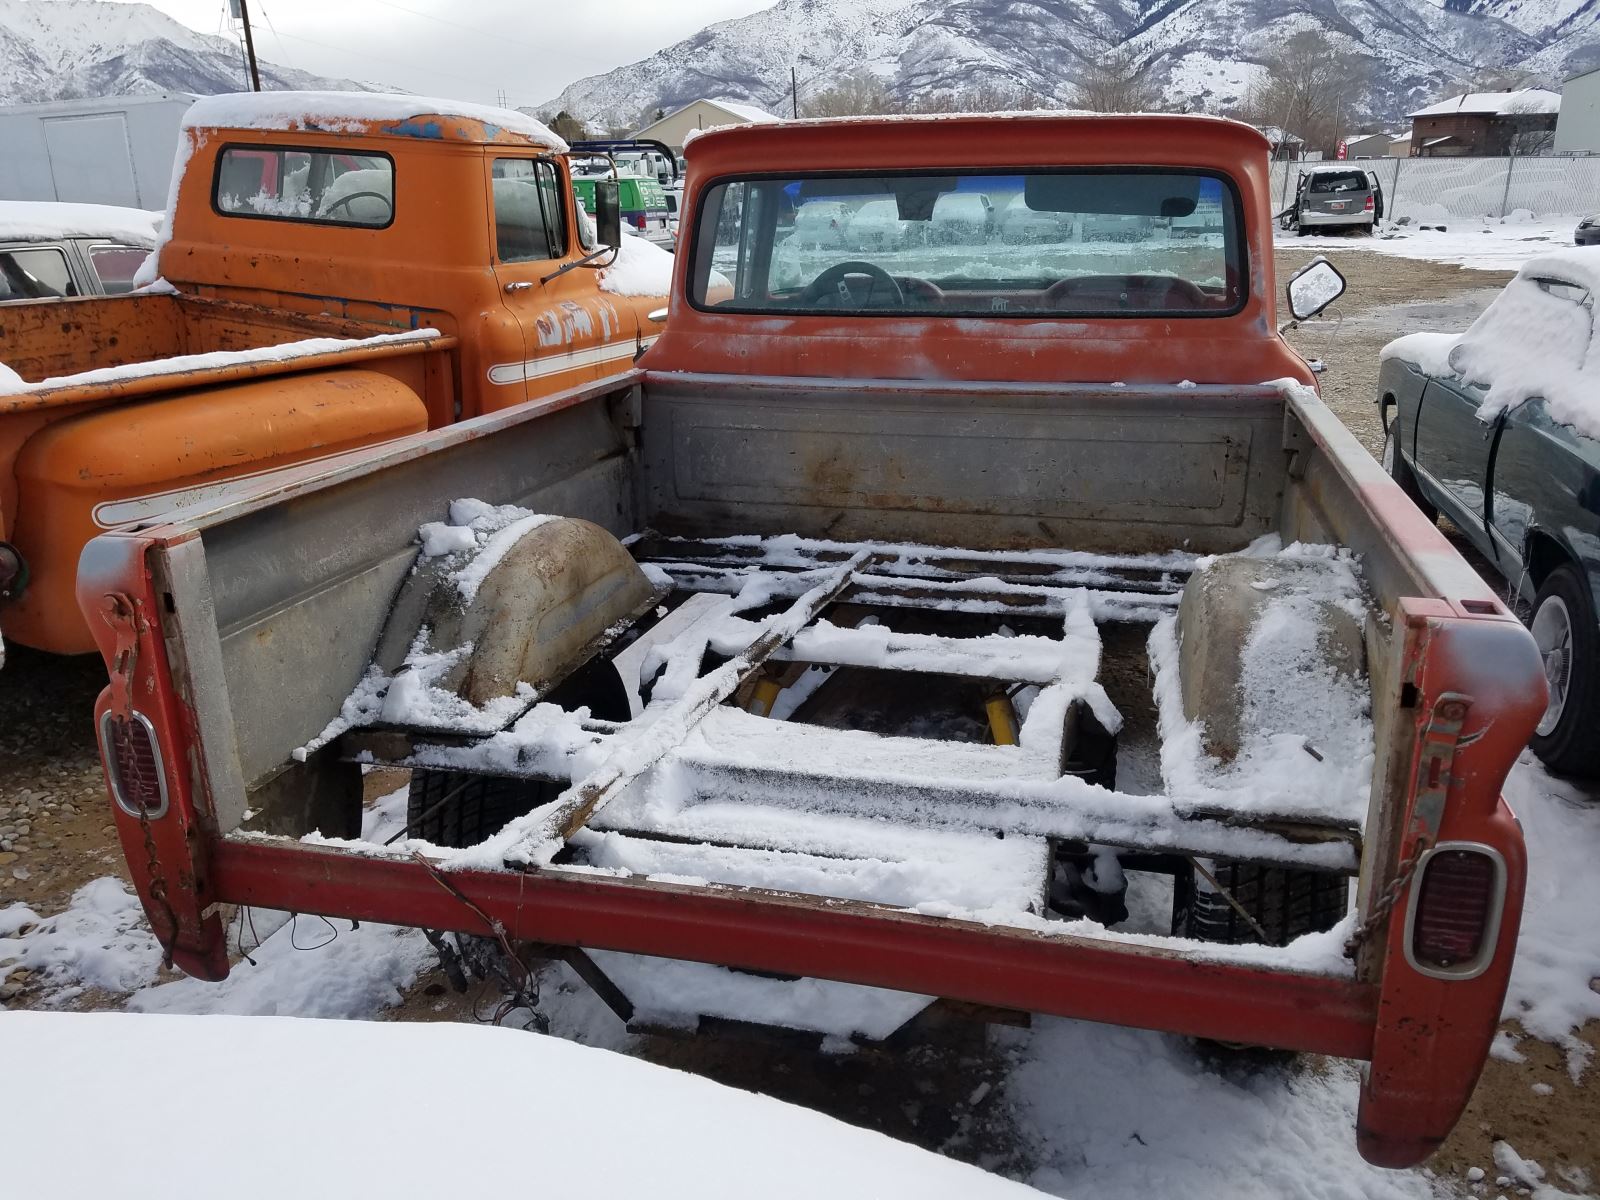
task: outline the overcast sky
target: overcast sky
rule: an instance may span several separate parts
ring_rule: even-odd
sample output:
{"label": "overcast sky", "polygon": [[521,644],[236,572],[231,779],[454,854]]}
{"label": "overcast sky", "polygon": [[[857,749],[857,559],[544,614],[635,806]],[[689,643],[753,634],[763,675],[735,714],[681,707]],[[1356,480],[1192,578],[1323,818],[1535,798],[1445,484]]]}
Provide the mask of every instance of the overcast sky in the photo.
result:
{"label": "overcast sky", "polygon": [[[541,105],[577,79],[637,60],[716,21],[769,8],[775,0],[526,0],[248,0],[259,58],[321,74],[395,86],[413,92],[495,104],[502,89],[511,106]],[[145,0],[174,18],[204,33],[227,33],[227,0]]]}

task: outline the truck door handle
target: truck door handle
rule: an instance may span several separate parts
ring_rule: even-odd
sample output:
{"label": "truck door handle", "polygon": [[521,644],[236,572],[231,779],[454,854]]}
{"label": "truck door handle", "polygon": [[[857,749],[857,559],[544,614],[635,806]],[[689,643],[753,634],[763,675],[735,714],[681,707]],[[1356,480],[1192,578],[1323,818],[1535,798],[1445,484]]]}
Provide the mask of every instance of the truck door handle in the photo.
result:
{"label": "truck door handle", "polygon": [[528,281],[517,281],[515,282],[510,282],[504,285],[504,291],[510,293],[524,291],[532,288],[533,284]]}

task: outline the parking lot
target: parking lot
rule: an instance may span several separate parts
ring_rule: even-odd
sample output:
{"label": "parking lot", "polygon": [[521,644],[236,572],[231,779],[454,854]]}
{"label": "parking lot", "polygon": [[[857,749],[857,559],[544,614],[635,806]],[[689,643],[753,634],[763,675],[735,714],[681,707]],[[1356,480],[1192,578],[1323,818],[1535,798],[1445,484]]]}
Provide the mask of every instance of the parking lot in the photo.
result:
{"label": "parking lot", "polygon": [[[547,971],[540,1011],[556,1034],[606,1046],[798,1102],[1069,1195],[1222,1195],[1237,1180],[1235,1195],[1420,1196],[1436,1194],[1429,1174],[1376,1172],[1356,1159],[1350,1122],[1356,1079],[1349,1064],[1201,1051],[1176,1038],[1064,1021],[1038,1021],[1030,1031],[943,1020],[878,1051],[820,1054],[811,1042],[751,1041],[738,1029],[707,1036],[631,1035],[563,968]],[[11,765],[0,784],[0,911],[17,901],[44,917],[67,908],[80,888],[99,877],[126,875],[108,818],[88,715],[104,674],[97,659],[55,660],[14,647],[0,680],[0,757]],[[1600,1097],[1592,1068],[1576,1082],[1568,1067],[1582,1052],[1521,1036],[1513,1025],[1506,1052],[1491,1058],[1468,1114],[1429,1169],[1463,1195],[1529,1194],[1535,1185],[1496,1161],[1493,1143],[1504,1140],[1544,1167],[1551,1195],[1581,1194],[1600,1181]],[[1380,347],[1403,332],[1463,329],[1510,275],[1374,254],[1352,242],[1352,249],[1279,249],[1280,281],[1321,251],[1349,280],[1333,312],[1289,335],[1300,353],[1323,362],[1322,396],[1375,455],[1383,438],[1373,401]],[[403,952],[385,945],[380,985],[355,994],[385,996],[391,986],[404,994],[398,1006],[356,1001],[339,1014],[409,1020],[471,1019],[496,1007],[486,996],[453,994],[407,942]],[[5,1006],[121,1007],[126,997],[94,986],[65,995],[38,972],[19,972],[0,991]],[[351,933],[331,969],[368,970],[379,957],[350,949],[365,944]],[[1124,1113],[1133,1138],[1106,1140]],[[1600,1025],[1591,1021],[1581,1037],[1600,1049]],[[1487,1171],[1482,1183],[1467,1183],[1473,1167]],[[300,970],[318,951],[295,952]]]}

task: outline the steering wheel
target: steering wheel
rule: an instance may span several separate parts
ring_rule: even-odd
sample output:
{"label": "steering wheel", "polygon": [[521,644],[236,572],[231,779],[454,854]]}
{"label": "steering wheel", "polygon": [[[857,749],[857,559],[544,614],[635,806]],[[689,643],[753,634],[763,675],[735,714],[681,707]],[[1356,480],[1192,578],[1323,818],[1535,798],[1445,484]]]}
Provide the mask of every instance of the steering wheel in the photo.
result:
{"label": "steering wheel", "polygon": [[339,198],[322,209],[321,217],[329,217],[340,208],[348,206],[352,201],[362,198],[374,198],[383,202],[388,211],[381,223],[386,223],[392,217],[394,209],[393,204],[388,196],[380,192],[369,190],[352,192]]}
{"label": "steering wheel", "polygon": [[897,307],[905,307],[905,296],[899,282],[881,267],[866,261],[852,260],[835,264],[822,271],[803,291],[800,298],[805,304],[819,304],[825,296],[834,298],[829,307],[855,306],[854,297],[845,281],[850,275],[861,276],[870,280],[865,299],[869,299],[879,283],[883,284],[892,295]]}

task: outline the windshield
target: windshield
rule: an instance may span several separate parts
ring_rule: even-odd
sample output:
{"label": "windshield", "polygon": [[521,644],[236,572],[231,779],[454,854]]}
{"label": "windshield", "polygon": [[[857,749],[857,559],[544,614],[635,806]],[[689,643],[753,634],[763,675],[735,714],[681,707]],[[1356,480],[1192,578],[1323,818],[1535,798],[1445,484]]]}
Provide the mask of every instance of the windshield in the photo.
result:
{"label": "windshield", "polygon": [[1139,314],[1227,315],[1244,302],[1246,273],[1233,187],[1218,175],[1159,169],[950,175],[815,176],[721,181],[709,189],[699,215],[691,298],[702,307],[751,311],[943,312],[954,315]]}

